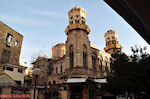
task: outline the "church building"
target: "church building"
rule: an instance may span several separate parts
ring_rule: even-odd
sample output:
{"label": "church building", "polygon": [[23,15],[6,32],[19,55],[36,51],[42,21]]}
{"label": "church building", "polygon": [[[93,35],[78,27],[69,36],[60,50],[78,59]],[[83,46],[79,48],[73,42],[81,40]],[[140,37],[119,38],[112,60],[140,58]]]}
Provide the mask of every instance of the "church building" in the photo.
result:
{"label": "church building", "polygon": [[[107,31],[104,36],[106,41],[106,46],[104,49],[105,51],[101,50],[94,45],[91,45],[88,36],[89,32],[90,34],[90,29],[86,23],[86,11],[82,8],[75,6],[68,12],[69,22],[69,23],[65,30],[66,36],[67,34],[67,39],[65,43],[60,43],[52,47],[52,58],[49,62],[49,65],[44,65],[48,67],[46,68],[47,72],[49,72],[46,83],[51,86],[56,85],[58,86],[59,92],[59,96],[63,99],[98,99],[97,92],[97,86],[107,82],[106,81],[105,77],[110,70],[110,66],[111,54],[115,53],[121,50],[121,46],[119,44],[117,36],[117,32],[116,32],[112,30]],[[43,77],[39,77],[39,82],[42,81]],[[41,66],[35,66],[41,68],[43,67],[43,65]],[[37,65],[36,61],[32,64]]]}

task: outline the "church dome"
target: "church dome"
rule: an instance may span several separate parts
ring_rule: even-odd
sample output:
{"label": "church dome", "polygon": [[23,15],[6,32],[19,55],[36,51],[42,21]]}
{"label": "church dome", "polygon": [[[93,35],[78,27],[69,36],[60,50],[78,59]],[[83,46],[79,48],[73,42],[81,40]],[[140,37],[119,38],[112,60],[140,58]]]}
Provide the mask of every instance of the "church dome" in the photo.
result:
{"label": "church dome", "polygon": [[86,10],[78,6],[74,6],[76,7],[71,8],[68,13],[69,13],[75,10],[82,10],[85,14],[86,12]]}

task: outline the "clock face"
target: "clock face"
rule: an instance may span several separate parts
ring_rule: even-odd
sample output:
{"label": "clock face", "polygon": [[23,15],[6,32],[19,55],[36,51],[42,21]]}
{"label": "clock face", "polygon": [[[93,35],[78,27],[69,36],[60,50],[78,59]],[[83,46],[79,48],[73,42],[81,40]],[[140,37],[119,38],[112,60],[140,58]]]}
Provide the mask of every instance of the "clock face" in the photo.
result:
{"label": "clock face", "polygon": [[116,44],[116,41],[114,39],[113,42],[112,40],[113,44]]}
{"label": "clock face", "polygon": [[8,45],[10,47],[12,43],[12,38],[14,37],[10,34],[8,34],[6,40],[7,47]]}

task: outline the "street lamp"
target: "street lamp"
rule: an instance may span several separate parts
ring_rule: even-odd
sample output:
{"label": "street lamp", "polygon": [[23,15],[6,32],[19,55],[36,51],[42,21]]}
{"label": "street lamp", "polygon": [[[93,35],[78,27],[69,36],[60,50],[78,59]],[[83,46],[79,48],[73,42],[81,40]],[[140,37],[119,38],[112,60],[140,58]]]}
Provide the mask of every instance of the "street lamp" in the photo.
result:
{"label": "street lamp", "polygon": [[36,79],[39,75],[41,70],[39,68],[35,68],[33,71],[33,75],[35,76],[35,81],[34,86],[35,84],[34,88],[34,92],[33,99],[35,99],[36,94],[35,96],[36,92],[35,94],[36,90]]}

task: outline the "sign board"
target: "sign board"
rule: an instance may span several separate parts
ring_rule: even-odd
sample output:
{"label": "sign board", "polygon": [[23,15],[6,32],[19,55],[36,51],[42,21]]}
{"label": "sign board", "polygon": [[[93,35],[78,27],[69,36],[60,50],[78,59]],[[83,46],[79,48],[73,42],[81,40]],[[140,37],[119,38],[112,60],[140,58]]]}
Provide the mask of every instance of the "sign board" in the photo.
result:
{"label": "sign board", "polygon": [[11,93],[9,94],[0,94],[0,99],[30,99],[30,96],[32,96],[28,93]]}

